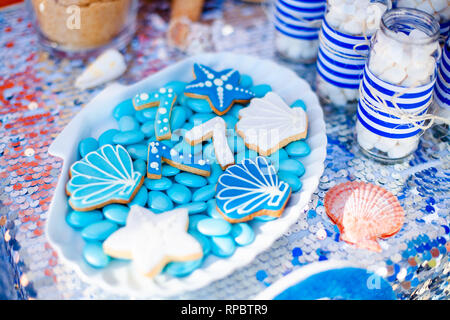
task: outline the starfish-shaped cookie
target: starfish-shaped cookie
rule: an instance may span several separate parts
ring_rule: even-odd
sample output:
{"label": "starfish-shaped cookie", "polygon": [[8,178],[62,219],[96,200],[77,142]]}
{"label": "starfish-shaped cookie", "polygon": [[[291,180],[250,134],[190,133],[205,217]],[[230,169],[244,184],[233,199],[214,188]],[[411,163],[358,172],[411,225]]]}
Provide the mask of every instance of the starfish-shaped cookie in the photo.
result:
{"label": "starfish-shaped cookie", "polygon": [[148,277],[152,277],[158,274],[164,267],[167,263],[177,261],[187,261],[200,259],[203,255],[203,251],[201,246],[196,239],[187,233],[188,223],[189,218],[187,209],[183,208],[176,209],[162,213],[156,214],[149,210],[137,205],[132,205],[126,222],[126,226],[118,230],[109,236],[103,244],[103,249],[106,254],[116,258],[127,259],[131,259],[138,272]]}
{"label": "starfish-shaped cookie", "polygon": [[237,70],[229,69],[218,72],[204,65],[194,64],[194,80],[186,86],[184,93],[187,96],[197,98],[207,99],[211,107],[216,114],[221,115],[225,114],[232,106],[234,102],[243,103],[247,102],[255,96],[253,92],[240,86],[240,75]]}

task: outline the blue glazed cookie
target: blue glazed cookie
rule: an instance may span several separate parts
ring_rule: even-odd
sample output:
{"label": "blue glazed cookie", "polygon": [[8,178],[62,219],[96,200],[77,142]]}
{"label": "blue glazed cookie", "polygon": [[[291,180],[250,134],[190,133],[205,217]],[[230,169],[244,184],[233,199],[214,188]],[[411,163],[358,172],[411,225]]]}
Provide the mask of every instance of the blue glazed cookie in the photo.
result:
{"label": "blue glazed cookie", "polygon": [[212,109],[216,114],[221,115],[227,113],[234,103],[243,103],[247,102],[255,96],[253,92],[248,89],[241,86],[240,83],[240,75],[237,70],[229,69],[220,71],[216,71],[206,66],[199,64],[194,64],[194,74],[195,80],[189,83],[185,88],[184,94],[189,97],[205,99],[208,101]]}

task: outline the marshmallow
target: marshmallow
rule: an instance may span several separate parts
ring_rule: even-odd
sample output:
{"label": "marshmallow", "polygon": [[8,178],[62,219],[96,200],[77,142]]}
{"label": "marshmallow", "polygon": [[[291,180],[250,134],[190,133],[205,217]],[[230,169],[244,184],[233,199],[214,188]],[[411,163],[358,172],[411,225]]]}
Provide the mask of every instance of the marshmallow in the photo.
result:
{"label": "marshmallow", "polygon": [[375,134],[368,130],[357,121],[356,125],[357,139],[360,146],[364,149],[373,153],[377,153],[377,150],[384,155],[392,159],[398,159],[407,156],[411,153],[416,149],[418,144],[419,138],[418,136],[402,139],[394,139],[380,136]]}
{"label": "marshmallow", "polygon": [[275,46],[277,51],[284,57],[291,60],[296,61],[302,61],[307,62],[312,61],[316,58],[319,44],[319,40],[306,40],[294,38],[285,35],[278,31],[276,31],[275,38]]}

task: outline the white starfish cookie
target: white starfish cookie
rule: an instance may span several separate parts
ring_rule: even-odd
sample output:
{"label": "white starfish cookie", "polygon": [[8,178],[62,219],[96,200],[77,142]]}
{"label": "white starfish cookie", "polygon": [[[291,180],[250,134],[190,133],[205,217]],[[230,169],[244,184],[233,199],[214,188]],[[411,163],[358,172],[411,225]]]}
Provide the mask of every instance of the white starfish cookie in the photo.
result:
{"label": "white starfish cookie", "polygon": [[202,258],[203,254],[202,248],[195,238],[187,233],[188,223],[189,218],[187,209],[183,208],[176,209],[162,213],[156,214],[149,210],[137,205],[131,207],[126,223],[126,226],[118,230],[109,236],[103,244],[103,249],[106,254],[116,258],[127,259],[131,259],[136,270],[140,273],[148,277],[153,277],[159,273],[167,263],[177,261],[185,261],[196,260]]}
{"label": "white starfish cookie", "polygon": [[236,123],[236,132],[243,138],[245,143],[248,148],[256,151],[261,155],[268,156],[291,142],[305,138],[307,134],[307,116],[305,111],[301,107],[292,108],[287,105],[280,96],[273,92],[269,92],[262,98],[256,98],[252,99],[248,107],[240,110],[239,115],[240,120]]}

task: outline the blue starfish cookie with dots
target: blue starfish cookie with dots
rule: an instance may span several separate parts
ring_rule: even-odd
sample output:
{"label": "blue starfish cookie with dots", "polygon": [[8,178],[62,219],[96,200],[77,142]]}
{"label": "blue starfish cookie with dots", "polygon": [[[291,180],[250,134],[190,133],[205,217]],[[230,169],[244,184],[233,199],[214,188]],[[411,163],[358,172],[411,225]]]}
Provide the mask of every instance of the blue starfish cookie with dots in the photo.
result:
{"label": "blue starfish cookie with dots", "polygon": [[245,103],[252,99],[255,95],[253,92],[239,85],[240,79],[240,75],[238,71],[233,69],[228,69],[221,71],[216,71],[204,65],[198,64],[194,64],[194,75],[195,79],[186,86],[184,93],[187,96],[195,98],[207,99],[212,109],[216,114],[221,115],[227,113],[234,103]]}

